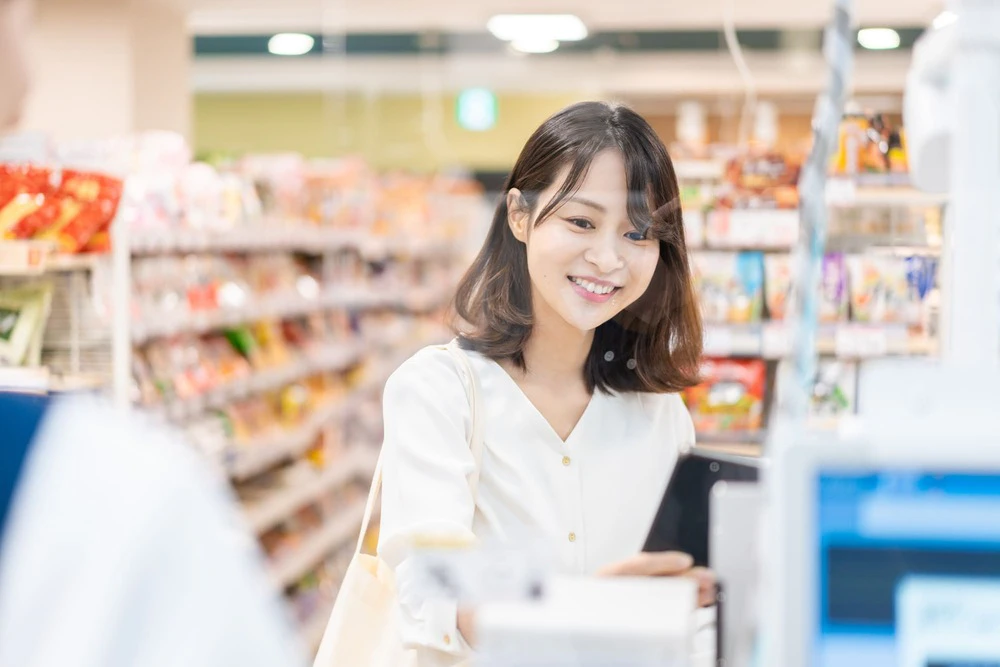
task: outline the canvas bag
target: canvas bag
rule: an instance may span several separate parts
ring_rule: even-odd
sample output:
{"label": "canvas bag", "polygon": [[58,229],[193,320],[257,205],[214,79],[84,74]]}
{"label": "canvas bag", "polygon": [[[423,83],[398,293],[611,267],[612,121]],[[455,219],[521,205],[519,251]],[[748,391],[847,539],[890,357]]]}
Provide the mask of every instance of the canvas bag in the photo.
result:
{"label": "canvas bag", "polygon": [[[382,482],[382,454],[380,454],[371,485],[356,550],[344,578],[314,663],[314,667],[414,667],[417,663],[416,650],[405,649],[402,643],[394,572],[380,557],[361,553],[362,542],[367,532]],[[467,355],[459,346],[456,339],[444,347],[452,356],[469,398],[472,425],[469,445],[475,459],[475,469],[468,480],[475,501],[481,468],[483,444],[482,423],[483,416],[482,403],[478,380]]]}

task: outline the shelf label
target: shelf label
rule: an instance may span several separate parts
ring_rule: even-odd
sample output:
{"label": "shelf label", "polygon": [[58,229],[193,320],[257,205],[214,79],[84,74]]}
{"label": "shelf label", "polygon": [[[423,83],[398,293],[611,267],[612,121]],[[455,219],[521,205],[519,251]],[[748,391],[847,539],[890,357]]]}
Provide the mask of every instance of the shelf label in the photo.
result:
{"label": "shelf label", "polygon": [[835,350],[838,357],[855,358],[861,358],[885,356],[888,352],[888,334],[884,328],[876,327],[866,327],[840,326],[837,331],[835,345]]}
{"label": "shelf label", "polygon": [[734,351],[734,336],[731,328],[725,326],[709,325],[705,327],[704,336],[703,351],[706,356],[716,356],[720,357],[731,356]]}
{"label": "shelf label", "polygon": [[767,324],[763,327],[762,338],[762,356],[771,359],[783,358],[789,355],[791,350],[791,340],[790,327],[782,322],[772,322]]}

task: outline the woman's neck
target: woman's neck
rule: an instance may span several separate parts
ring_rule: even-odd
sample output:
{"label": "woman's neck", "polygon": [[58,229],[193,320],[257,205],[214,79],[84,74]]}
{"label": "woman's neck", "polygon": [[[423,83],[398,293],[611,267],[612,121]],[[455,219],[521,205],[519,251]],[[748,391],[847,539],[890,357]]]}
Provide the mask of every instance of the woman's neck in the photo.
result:
{"label": "woman's neck", "polygon": [[[543,306],[535,309],[531,334],[525,345],[523,353],[528,375],[538,380],[560,384],[582,380],[584,367],[592,346],[594,331],[582,331],[566,323],[559,315]],[[540,299],[536,299],[534,303],[539,304]]]}

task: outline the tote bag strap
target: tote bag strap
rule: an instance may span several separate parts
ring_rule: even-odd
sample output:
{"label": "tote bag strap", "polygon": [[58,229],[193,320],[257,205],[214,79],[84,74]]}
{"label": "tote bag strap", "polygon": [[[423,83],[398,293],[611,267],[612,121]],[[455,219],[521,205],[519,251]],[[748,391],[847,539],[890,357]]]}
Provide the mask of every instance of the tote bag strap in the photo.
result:
{"label": "tote bag strap", "polygon": [[[469,479],[469,485],[475,503],[477,495],[484,447],[483,425],[483,408],[481,391],[478,378],[465,351],[458,345],[458,340],[454,339],[445,348],[451,355],[464,385],[471,410],[471,429],[469,444],[474,459],[475,465]],[[382,473],[383,453],[380,451],[370,488],[355,553],[360,553],[364,538],[368,531],[374,510],[382,485]]]}

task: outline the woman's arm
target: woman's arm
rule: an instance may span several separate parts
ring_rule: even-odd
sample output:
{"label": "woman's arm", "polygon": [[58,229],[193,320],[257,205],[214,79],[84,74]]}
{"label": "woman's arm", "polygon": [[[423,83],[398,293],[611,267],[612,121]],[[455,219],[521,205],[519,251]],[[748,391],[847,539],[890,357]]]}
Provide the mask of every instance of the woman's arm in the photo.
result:
{"label": "woman's arm", "polygon": [[431,348],[421,352],[398,369],[386,384],[384,396],[383,491],[379,554],[396,571],[398,595],[402,614],[404,643],[409,647],[463,656],[468,648],[457,628],[457,603],[453,601],[427,599],[419,588],[410,549],[414,538],[438,537],[471,542],[474,502],[468,479],[476,465],[468,440],[471,429],[471,412],[465,388],[447,351]]}

